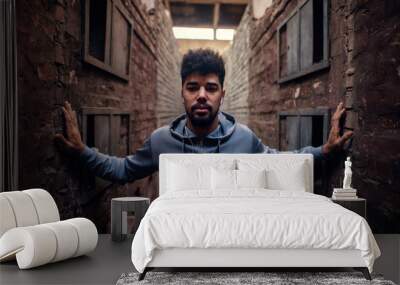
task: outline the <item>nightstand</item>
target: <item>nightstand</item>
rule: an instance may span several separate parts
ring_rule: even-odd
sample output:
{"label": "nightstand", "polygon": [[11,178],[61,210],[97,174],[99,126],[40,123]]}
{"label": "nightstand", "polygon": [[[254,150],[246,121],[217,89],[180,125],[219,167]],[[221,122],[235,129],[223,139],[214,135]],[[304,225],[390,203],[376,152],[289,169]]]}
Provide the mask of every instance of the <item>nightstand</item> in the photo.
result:
{"label": "nightstand", "polygon": [[332,201],[358,214],[364,218],[366,219],[366,199],[361,198],[351,199],[333,199],[331,198]]}
{"label": "nightstand", "polygon": [[149,206],[150,202],[150,198],[138,197],[121,197],[119,198],[113,198],[111,202],[111,236],[113,241],[122,241],[126,239],[128,234],[127,226],[127,219],[128,213],[134,213],[136,220],[137,227],[144,216]]}

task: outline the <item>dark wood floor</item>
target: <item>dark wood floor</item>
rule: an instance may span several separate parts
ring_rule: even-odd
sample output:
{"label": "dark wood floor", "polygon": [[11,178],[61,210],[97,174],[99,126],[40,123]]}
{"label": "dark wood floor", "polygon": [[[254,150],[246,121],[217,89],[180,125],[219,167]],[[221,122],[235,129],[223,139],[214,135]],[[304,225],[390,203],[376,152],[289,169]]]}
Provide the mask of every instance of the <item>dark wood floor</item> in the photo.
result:
{"label": "dark wood floor", "polygon": [[[86,256],[84,256],[27,270],[19,270],[16,262],[11,262],[0,264],[0,285],[35,284],[115,284],[122,273],[135,271],[130,258],[132,237],[121,243],[112,242],[109,235],[100,235],[98,245],[95,251]],[[374,273],[384,274],[385,279],[393,280],[396,284],[400,282],[400,235],[376,235],[375,237],[382,251],[382,257],[375,262]]]}
{"label": "dark wood floor", "polygon": [[9,262],[0,265],[0,285],[23,284],[115,284],[122,273],[135,271],[130,257],[132,237],[121,243],[112,242],[110,235],[100,235],[97,247],[94,251],[86,256],[83,256],[26,270],[19,270],[16,262]]}

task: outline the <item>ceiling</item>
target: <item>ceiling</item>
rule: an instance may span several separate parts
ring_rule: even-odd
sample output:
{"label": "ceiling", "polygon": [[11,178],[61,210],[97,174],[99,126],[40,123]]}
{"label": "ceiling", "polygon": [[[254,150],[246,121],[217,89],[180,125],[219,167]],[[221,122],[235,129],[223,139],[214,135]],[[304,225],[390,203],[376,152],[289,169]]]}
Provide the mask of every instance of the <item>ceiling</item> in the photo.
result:
{"label": "ceiling", "polygon": [[185,27],[218,28],[222,28],[235,29],[239,24],[248,2],[248,0],[165,0],[167,8],[169,9],[174,26]]}

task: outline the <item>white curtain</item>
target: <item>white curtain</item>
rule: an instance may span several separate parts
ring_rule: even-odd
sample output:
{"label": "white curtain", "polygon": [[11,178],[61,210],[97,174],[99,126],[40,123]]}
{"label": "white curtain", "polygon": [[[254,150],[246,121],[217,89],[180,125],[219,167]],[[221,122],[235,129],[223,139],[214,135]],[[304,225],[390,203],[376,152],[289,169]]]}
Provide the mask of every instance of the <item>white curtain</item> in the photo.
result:
{"label": "white curtain", "polygon": [[17,81],[16,71],[17,67],[16,60],[16,28],[15,5],[15,0],[0,0],[0,134],[0,192],[7,191],[17,190],[18,186],[18,138],[17,127],[18,123],[17,118]]}

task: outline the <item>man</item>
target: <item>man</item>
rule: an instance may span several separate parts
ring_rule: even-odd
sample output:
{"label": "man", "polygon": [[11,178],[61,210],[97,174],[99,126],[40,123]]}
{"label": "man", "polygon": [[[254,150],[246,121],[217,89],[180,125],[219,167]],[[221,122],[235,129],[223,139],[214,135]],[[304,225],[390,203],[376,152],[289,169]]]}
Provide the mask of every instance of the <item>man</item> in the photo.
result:
{"label": "man", "polygon": [[[206,48],[193,51],[189,51],[183,58],[181,69],[182,87],[181,93],[186,113],[175,119],[169,126],[165,126],[155,130],[140,149],[133,155],[123,158],[113,157],[99,153],[83,144],[78,127],[76,113],[72,109],[70,104],[66,101],[63,110],[66,119],[67,139],[59,133],[56,138],[66,148],[78,153],[81,160],[97,175],[106,179],[122,183],[130,182],[147,176],[158,170],[159,157],[160,153],[277,153],[278,151],[262,144],[261,140],[247,127],[236,122],[232,116],[219,110],[225,95],[223,88],[225,73],[223,58],[213,51]],[[315,159],[321,159],[334,150],[339,149],[352,136],[352,132],[346,132],[343,136],[339,136],[339,120],[345,110],[341,102],[337,108],[332,119],[332,126],[327,143],[319,147],[306,147],[294,152],[313,154]]]}

